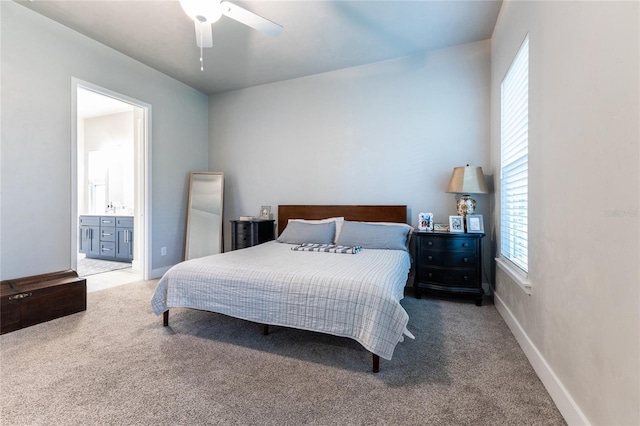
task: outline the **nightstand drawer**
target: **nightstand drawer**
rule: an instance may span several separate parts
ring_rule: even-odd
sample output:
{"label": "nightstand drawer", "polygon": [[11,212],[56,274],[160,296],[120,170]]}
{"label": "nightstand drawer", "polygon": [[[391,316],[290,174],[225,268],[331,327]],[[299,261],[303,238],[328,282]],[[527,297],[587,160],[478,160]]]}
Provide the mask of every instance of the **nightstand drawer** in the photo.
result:
{"label": "nightstand drawer", "polygon": [[235,250],[249,247],[269,241],[274,240],[274,220],[268,220],[240,221],[233,220],[231,222],[232,250]]}
{"label": "nightstand drawer", "polygon": [[252,223],[250,222],[237,222],[237,223],[234,228],[234,232],[237,234],[251,234],[252,230]]}
{"label": "nightstand drawer", "polygon": [[245,247],[250,246],[251,240],[252,242],[251,234],[249,233],[244,234],[242,233],[237,233],[234,235],[234,239],[237,245],[240,246]]}
{"label": "nightstand drawer", "polygon": [[475,269],[458,269],[456,270],[422,267],[420,269],[420,274],[425,282],[441,284],[451,287],[469,287],[477,285],[476,280],[477,273]]}
{"label": "nightstand drawer", "polygon": [[424,250],[437,250],[460,251],[465,251],[476,252],[476,239],[458,238],[445,238],[433,236],[423,236],[421,242],[421,248]]}
{"label": "nightstand drawer", "polygon": [[462,251],[451,252],[443,251],[437,251],[421,250],[419,254],[419,261],[421,265],[426,266],[460,267],[473,268],[476,263],[476,255],[475,251],[466,252]]}

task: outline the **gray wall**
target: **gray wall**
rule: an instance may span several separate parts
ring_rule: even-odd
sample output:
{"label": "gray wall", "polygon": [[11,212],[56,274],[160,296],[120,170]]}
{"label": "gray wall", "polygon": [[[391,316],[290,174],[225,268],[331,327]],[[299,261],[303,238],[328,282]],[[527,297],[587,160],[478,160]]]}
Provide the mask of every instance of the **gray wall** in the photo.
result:
{"label": "gray wall", "polygon": [[503,4],[492,42],[492,81],[491,164],[497,187],[500,159],[500,83],[526,33],[530,33],[529,210],[529,277],[532,283],[532,295],[527,295],[504,271],[497,270],[496,305],[518,339],[569,424],[620,425],[640,424],[639,325],[640,239],[638,195],[640,191],[639,110],[639,2],[523,2],[515,1]]}
{"label": "gray wall", "polygon": [[[228,221],[243,215],[258,215],[261,205],[270,205],[274,214],[278,204],[405,204],[409,206],[411,223],[416,227],[418,212],[433,211],[437,223],[448,223],[448,215],[455,214],[455,195],[444,193],[453,168],[468,163],[487,167],[489,162],[489,121],[490,41],[485,41],[393,60],[210,96],[210,170],[225,172],[225,249],[230,249]],[[479,195],[479,213],[489,214],[489,196]]]}
{"label": "gray wall", "polygon": [[[188,174],[192,170],[207,170],[208,136],[207,96],[111,49],[12,2],[1,1],[2,66],[1,85],[1,168],[0,277],[6,279],[66,269],[71,267],[72,204],[71,195],[71,135],[72,123],[71,110],[72,76],[152,105],[152,182],[151,265],[155,276],[182,259],[185,227]],[[169,255],[160,258],[160,249],[165,245]]]}

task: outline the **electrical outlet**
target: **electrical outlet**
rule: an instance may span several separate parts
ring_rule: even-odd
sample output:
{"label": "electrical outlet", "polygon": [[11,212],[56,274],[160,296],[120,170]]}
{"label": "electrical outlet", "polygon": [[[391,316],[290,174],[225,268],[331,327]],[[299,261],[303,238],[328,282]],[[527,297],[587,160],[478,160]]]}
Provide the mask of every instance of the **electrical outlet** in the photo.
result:
{"label": "electrical outlet", "polygon": [[166,247],[162,247],[161,250],[161,256],[163,256],[167,255],[167,249]]}

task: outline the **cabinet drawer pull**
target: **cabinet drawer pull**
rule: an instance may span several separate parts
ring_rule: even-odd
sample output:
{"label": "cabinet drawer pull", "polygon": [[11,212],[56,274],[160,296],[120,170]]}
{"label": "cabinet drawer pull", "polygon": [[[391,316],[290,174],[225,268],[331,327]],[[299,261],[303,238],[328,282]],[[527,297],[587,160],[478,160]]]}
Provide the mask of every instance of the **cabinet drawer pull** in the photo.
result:
{"label": "cabinet drawer pull", "polygon": [[103,234],[101,235],[106,236],[111,236],[112,234],[111,233],[103,232]]}
{"label": "cabinet drawer pull", "polygon": [[463,277],[465,281],[468,281],[468,276],[466,275]]}
{"label": "cabinet drawer pull", "polygon": [[104,248],[103,246],[102,250],[105,251],[111,251],[111,249],[109,248]]}
{"label": "cabinet drawer pull", "polygon": [[20,294],[19,294],[12,296],[9,297],[9,300],[18,300],[23,299],[32,295],[32,293],[22,293]]}
{"label": "cabinet drawer pull", "polygon": [[434,275],[432,273],[428,273],[428,277],[430,278]]}
{"label": "cabinet drawer pull", "polygon": [[427,245],[432,246],[433,244],[433,242],[432,241],[428,241],[427,244]]}
{"label": "cabinet drawer pull", "polygon": [[430,254],[430,256],[428,256],[428,260],[433,260],[433,258]]}
{"label": "cabinet drawer pull", "polygon": [[467,263],[468,262],[468,258],[466,256],[464,259],[463,257],[463,262]]}
{"label": "cabinet drawer pull", "polygon": [[462,243],[462,247],[468,247],[469,244],[467,243]]}

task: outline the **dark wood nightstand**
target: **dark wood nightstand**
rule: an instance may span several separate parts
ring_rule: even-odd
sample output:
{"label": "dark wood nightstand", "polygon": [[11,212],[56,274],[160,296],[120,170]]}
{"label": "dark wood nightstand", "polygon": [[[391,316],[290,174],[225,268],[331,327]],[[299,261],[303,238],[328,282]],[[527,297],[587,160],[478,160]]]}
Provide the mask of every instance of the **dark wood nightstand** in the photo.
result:
{"label": "dark wood nightstand", "polygon": [[416,270],[414,284],[415,297],[420,298],[423,290],[449,294],[457,294],[474,296],[476,305],[481,307],[484,292],[482,288],[482,239],[485,234],[479,233],[420,232],[415,232],[416,244]]}
{"label": "dark wood nightstand", "polygon": [[275,239],[275,229],[274,220],[258,220],[250,221],[232,220],[231,223],[232,231],[231,235],[232,239],[232,250],[245,248],[260,244]]}

